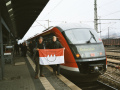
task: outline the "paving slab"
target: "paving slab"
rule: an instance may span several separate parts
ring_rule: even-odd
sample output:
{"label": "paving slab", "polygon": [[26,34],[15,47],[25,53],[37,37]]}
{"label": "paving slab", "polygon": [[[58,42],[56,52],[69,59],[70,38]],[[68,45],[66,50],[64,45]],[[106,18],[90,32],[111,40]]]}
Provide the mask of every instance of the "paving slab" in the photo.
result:
{"label": "paving slab", "polygon": [[[34,78],[35,74],[35,64],[33,60],[32,59],[28,53],[27,57],[21,57],[20,55],[16,55],[14,58],[14,64],[5,64],[5,67],[4,80],[1,80],[0,83],[0,90],[73,90],[74,87],[74,90],[80,90],[77,86],[72,83],[64,77],[62,75],[58,76],[54,75],[49,66],[44,66],[43,69],[43,75],[44,73],[45,77],[39,77],[39,79],[36,79]],[[65,81],[60,78],[66,79],[64,80],[68,82],[66,83],[63,82]],[[70,85],[71,83],[72,87]]]}

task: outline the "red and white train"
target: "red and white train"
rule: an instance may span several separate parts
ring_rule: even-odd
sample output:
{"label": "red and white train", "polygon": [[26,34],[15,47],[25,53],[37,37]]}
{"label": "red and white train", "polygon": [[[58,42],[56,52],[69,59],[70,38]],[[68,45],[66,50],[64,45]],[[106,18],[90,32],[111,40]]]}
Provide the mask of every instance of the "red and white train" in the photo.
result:
{"label": "red and white train", "polygon": [[94,75],[98,76],[106,71],[107,65],[106,57],[104,47],[102,41],[98,35],[95,30],[85,25],[79,24],[75,24],[69,23],[71,24],[64,24],[50,28],[47,28],[49,29],[43,31],[41,34],[34,37],[28,40],[37,40],[39,36],[42,36],[44,39],[45,44],[50,44],[48,43],[52,41],[52,36],[56,36],[57,37],[59,42],[61,43],[64,48],[65,46],[65,52],[64,56],[65,60],[65,64],[63,64],[59,67],[61,67],[61,72],[67,74],[75,76],[88,75]]}

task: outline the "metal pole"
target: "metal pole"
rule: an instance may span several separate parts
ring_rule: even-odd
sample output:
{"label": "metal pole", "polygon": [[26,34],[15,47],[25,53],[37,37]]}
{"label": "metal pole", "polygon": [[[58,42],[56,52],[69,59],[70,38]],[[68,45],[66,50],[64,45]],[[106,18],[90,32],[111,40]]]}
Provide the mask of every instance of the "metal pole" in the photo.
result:
{"label": "metal pole", "polygon": [[9,37],[7,39],[7,45],[11,44],[10,43],[10,31],[9,33]]}
{"label": "metal pole", "polygon": [[[101,36],[101,31],[102,33],[101,28],[101,21],[99,19],[100,29],[100,38]],[[100,18],[100,17],[99,16],[99,18]]]}
{"label": "metal pole", "polygon": [[1,68],[1,73],[0,71],[1,75],[0,79],[2,80],[4,75],[4,63],[3,50],[3,42],[2,33],[2,29],[1,16],[1,4],[0,7],[0,48],[1,52],[0,50],[1,60],[0,58],[1,66],[0,64]]}
{"label": "metal pole", "polygon": [[9,31],[9,41],[8,45],[11,45],[12,43],[11,31],[10,33]]}
{"label": "metal pole", "polygon": [[98,33],[98,25],[97,12],[97,0],[94,0],[94,28]]}

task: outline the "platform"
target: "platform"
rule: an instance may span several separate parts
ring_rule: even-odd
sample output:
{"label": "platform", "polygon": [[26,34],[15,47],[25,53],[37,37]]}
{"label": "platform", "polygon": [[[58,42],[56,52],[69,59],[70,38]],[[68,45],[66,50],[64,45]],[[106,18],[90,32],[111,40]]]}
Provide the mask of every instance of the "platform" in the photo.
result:
{"label": "platform", "polygon": [[28,54],[27,57],[22,57],[19,55],[15,56],[14,59],[15,63],[13,64],[5,64],[5,69],[4,80],[0,81],[0,90],[79,90],[81,89],[74,84],[68,80],[68,79],[61,75],[59,76],[53,75],[52,70],[53,69],[49,66],[44,66],[43,71],[43,75],[44,73],[45,77],[39,77],[39,79],[34,79],[35,73],[35,65],[31,58],[30,58]]}

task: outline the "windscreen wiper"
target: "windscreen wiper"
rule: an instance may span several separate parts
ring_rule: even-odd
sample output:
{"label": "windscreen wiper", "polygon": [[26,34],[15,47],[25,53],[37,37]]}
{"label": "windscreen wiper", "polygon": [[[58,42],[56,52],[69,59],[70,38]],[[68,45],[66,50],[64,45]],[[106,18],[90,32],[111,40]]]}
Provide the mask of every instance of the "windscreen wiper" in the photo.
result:
{"label": "windscreen wiper", "polygon": [[90,42],[92,38],[97,42],[94,35],[90,32],[92,31],[89,31],[91,35],[90,39],[85,43],[90,43]]}
{"label": "windscreen wiper", "polygon": [[90,42],[93,37],[91,35],[90,39],[85,43],[90,43]]}

